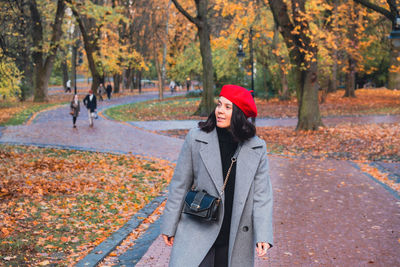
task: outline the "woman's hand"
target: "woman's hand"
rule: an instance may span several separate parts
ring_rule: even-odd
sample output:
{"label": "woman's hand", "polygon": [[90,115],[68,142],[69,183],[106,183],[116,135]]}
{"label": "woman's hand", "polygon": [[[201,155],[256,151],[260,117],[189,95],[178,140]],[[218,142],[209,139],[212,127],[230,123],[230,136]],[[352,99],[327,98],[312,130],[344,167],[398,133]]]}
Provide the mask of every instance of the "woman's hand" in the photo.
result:
{"label": "woman's hand", "polygon": [[162,236],[166,245],[168,246],[172,246],[174,241],[174,237],[172,237],[174,236],[170,237],[164,234],[162,234]]}
{"label": "woman's hand", "polygon": [[262,256],[266,255],[267,251],[270,247],[270,245],[268,243],[264,242],[259,242],[256,247],[257,255],[260,257],[264,257]]}

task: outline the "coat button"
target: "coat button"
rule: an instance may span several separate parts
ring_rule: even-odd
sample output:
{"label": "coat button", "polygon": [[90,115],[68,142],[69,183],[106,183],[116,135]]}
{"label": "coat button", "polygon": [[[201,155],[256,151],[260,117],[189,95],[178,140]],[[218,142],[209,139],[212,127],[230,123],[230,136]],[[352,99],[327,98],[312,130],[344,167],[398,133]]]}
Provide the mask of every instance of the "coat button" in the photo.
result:
{"label": "coat button", "polygon": [[247,226],[245,226],[241,229],[245,232],[247,232],[249,229],[249,227]]}

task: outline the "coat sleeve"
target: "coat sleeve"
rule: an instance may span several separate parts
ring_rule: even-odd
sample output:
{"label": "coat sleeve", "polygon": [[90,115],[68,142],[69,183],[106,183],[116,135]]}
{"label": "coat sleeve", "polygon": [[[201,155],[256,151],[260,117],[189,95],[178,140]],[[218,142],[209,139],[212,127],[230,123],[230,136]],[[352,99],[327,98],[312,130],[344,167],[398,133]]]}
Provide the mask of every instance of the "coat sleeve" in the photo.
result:
{"label": "coat sleeve", "polygon": [[255,176],[254,185],[254,193],[253,214],[254,234],[256,243],[260,242],[264,242],[269,243],[272,247],[273,243],[273,195],[271,183],[269,173],[269,167],[266,148],[264,143],[261,159]]}
{"label": "coat sleeve", "polygon": [[191,130],[186,137],[179,156],[177,164],[175,169],[174,174],[169,186],[169,190],[167,202],[164,210],[161,229],[161,233],[170,236],[174,236],[180,219],[181,213],[183,207],[185,195],[191,186],[193,182],[193,169],[191,145],[193,141],[191,137],[193,132]]}
{"label": "coat sleeve", "polygon": [[97,99],[95,95],[93,95],[94,109],[97,109]]}

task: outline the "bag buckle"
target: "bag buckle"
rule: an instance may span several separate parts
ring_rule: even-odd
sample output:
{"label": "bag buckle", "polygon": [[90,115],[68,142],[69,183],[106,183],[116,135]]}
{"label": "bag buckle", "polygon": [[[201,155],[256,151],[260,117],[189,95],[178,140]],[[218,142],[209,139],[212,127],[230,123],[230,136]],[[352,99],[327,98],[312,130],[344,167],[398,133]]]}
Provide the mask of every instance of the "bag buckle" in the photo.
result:
{"label": "bag buckle", "polygon": [[191,203],[190,207],[192,210],[196,210],[197,211],[200,207],[201,206],[195,203]]}

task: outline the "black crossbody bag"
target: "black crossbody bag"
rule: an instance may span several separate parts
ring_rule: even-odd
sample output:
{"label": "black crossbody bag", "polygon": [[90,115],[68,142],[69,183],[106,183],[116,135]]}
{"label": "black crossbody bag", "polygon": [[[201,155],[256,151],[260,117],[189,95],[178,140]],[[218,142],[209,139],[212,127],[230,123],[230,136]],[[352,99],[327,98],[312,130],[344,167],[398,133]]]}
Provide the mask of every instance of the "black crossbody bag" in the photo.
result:
{"label": "black crossbody bag", "polygon": [[[183,213],[188,214],[197,219],[204,221],[216,221],[218,217],[218,212],[221,200],[220,198],[213,196],[209,194],[204,190],[195,190],[191,189],[193,190],[188,191],[185,197],[185,202],[184,204]],[[231,164],[228,170],[221,192],[221,197],[224,193],[224,190],[228,181],[229,176],[233,165],[237,160],[238,155],[241,148],[241,143],[236,150],[234,155],[231,159]]]}

